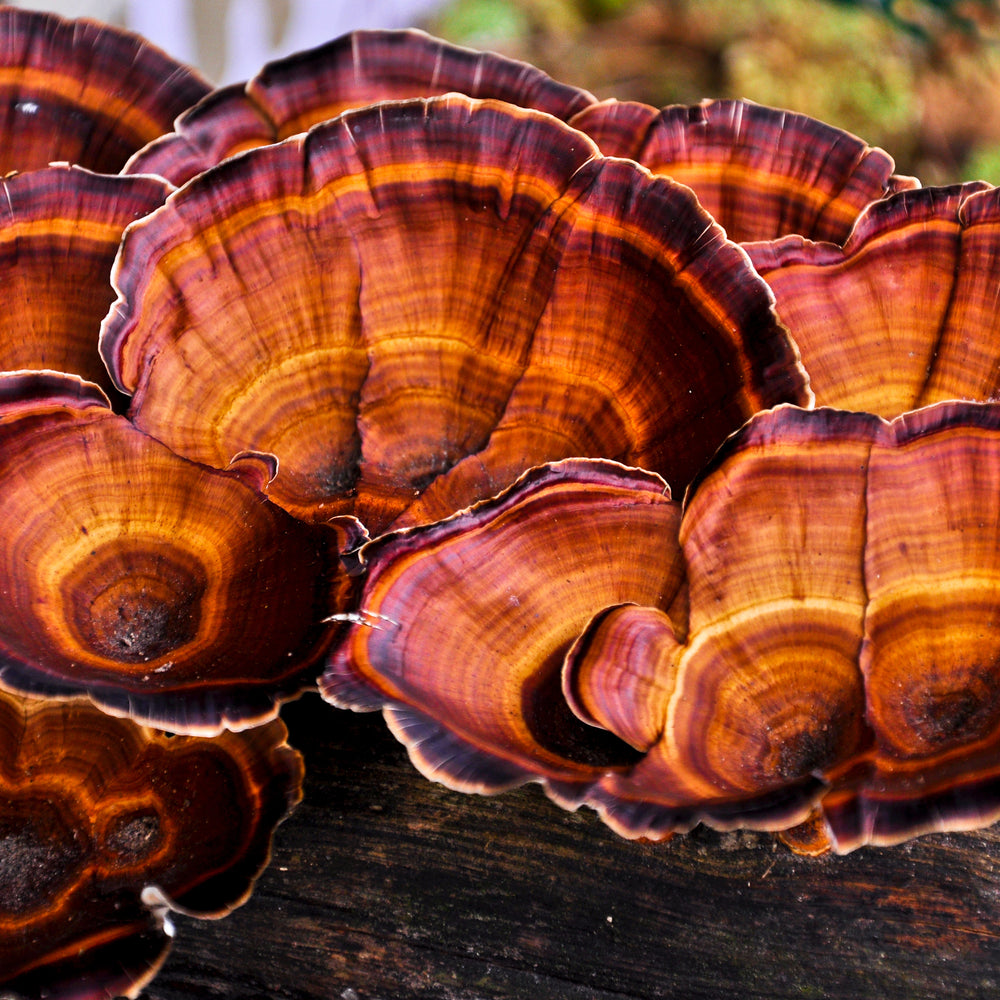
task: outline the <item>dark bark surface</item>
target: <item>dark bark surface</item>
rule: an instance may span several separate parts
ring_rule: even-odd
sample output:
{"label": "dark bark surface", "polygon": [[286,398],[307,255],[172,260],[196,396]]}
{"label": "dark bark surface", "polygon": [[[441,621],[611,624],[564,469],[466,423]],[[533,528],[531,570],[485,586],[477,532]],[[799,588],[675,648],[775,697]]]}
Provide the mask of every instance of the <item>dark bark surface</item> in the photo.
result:
{"label": "dark bark surface", "polygon": [[174,952],[144,995],[152,1000],[369,1000],[529,998],[644,1000],[663,997],[712,998],[961,998],[990,995],[1000,982],[1000,832],[928,837],[896,849],[864,849],[843,858],[801,859],[766,835],[701,831],[660,845],[624,842],[589,812],[564,813],[533,786],[493,798],[460,796],[418,776],[378,716],[341,714],[311,696],[285,709],[293,744],[305,753],[307,768],[305,801],[277,832],[273,859],[249,902],[222,921],[198,921],[178,916]]}

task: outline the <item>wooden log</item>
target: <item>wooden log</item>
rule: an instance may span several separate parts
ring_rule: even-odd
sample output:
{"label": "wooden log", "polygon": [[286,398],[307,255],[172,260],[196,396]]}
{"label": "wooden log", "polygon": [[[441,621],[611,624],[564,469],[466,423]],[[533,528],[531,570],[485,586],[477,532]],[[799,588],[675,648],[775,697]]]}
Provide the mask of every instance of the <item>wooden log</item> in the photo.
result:
{"label": "wooden log", "polygon": [[492,798],[463,796],[427,781],[415,772],[378,717],[337,712],[312,695],[284,709],[293,742],[307,761],[305,800],[277,833],[273,859],[249,903],[222,921],[177,920],[176,947],[145,995],[152,1000],[484,1000],[528,997],[567,1000],[650,1000],[663,997],[710,998],[942,998],[986,995],[1000,983],[1000,833],[936,835],[893,849],[862,849],[846,857],[800,858],[767,835],[698,831],[661,845],[618,839],[590,812],[564,813],[532,786]]}

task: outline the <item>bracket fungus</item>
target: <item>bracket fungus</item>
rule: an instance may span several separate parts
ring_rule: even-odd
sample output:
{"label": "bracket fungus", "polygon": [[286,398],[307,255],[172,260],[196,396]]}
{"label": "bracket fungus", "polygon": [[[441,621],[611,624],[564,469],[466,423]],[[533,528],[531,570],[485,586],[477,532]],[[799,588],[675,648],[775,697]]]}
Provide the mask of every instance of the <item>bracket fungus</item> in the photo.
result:
{"label": "bracket fungus", "polygon": [[244,450],[273,453],[280,465],[268,496],[299,517],[320,521],[336,514],[355,513],[374,535],[389,526],[432,521],[500,491],[533,465],[570,457],[605,457],[661,472],[680,490],[726,436],[762,406],[811,398],[793,346],[776,320],[767,288],[687,189],[624,160],[602,158],[588,138],[549,116],[499,102],[452,95],[425,101],[394,102],[347,114],[288,141],[244,153],[195,178],[126,232],[113,276],[119,295],[102,328],[101,351],[118,388],[133,395],[129,418],[181,455],[219,467]]}
{"label": "bracket fungus", "polygon": [[156,173],[179,185],[235,153],[280,141],[349,110],[384,101],[440,96],[454,91],[475,98],[492,98],[542,111],[564,120],[596,100],[589,92],[558,82],[531,65],[499,55],[453,45],[415,29],[398,30],[360,30],[268,64],[247,83],[220,87],[178,118],[173,130],[136,153],[125,167],[124,173]]}
{"label": "bracket fungus", "polygon": [[597,102],[579,112],[569,122],[592,137],[605,155],[633,158],[656,174],[665,174],[693,189],[704,207],[722,225],[730,239],[742,243],[798,234],[809,239],[843,243],[864,207],[896,191],[918,187],[916,179],[895,174],[894,160],[883,150],[869,146],[856,136],[809,117],[743,100],[707,100],[695,106],[671,105],[659,110],[643,103],[610,101]]}
{"label": "bracket fungus", "polygon": [[617,830],[631,836],[657,836],[704,819],[716,825],[783,829],[819,810],[830,845],[842,853],[864,844],[893,844],[922,833],[985,826],[1000,817],[996,788],[1000,741],[996,669],[1000,646],[996,609],[1000,578],[1000,407],[948,401],[887,422],[868,414],[785,408],[757,416],[726,445],[687,499],[680,532],[691,611],[685,634],[653,608],[621,607],[598,615],[567,658],[565,680],[571,703],[581,716],[621,736],[646,755],[633,769],[601,778],[587,797]]}
{"label": "bracket fungus", "polygon": [[247,456],[223,472],[188,463],[111,411],[98,387],[63,374],[29,372],[0,375],[0,567],[6,596],[0,608],[0,679],[7,687],[29,693],[64,695],[85,693],[108,711],[179,732],[211,735],[224,727],[242,728],[275,716],[278,703],[299,692],[313,679],[330,635],[323,619],[341,608],[349,582],[338,569],[337,549],[350,529],[303,525],[266,500],[262,493],[272,469],[262,457]]}
{"label": "bracket fungus", "polygon": [[995,291],[1000,272],[1000,190],[981,182],[903,192],[872,204],[861,216],[843,248],[791,238],[746,247],[756,267],[774,290],[780,315],[799,347],[820,404],[867,411],[891,418],[923,406],[950,399],[990,400],[1000,391],[1000,350],[995,333],[999,313]]}
{"label": "bracket fungus", "polygon": [[84,700],[36,700],[0,693],[0,992],[32,1000],[98,1000],[123,994],[133,998],[155,973],[170,947],[169,908],[200,916],[220,916],[244,901],[268,859],[272,832],[301,797],[302,757],[287,745],[285,725],[277,721],[243,734],[225,733],[213,739],[173,737],[106,715]]}
{"label": "bracket fungus", "polygon": [[533,469],[503,494],[443,521],[387,534],[363,546],[357,554],[366,571],[358,621],[349,628],[320,679],[321,694],[335,705],[358,710],[384,709],[387,720],[421,772],[464,791],[494,791],[530,780],[543,780],[550,795],[567,800],[609,768],[621,767],[635,759],[628,746],[574,720],[560,692],[559,668],[567,647],[597,609],[619,601],[683,603],[682,572],[676,540],[680,509],[661,478],[602,460],[571,460]]}
{"label": "bracket fungus", "polygon": [[0,178],[0,282],[6,306],[0,318],[0,371],[31,369],[65,371],[96,383],[110,395],[116,394],[98,351],[99,327],[114,298],[109,275],[125,226],[161,205],[173,187],[156,177],[103,175],[62,164]]}
{"label": "bracket fungus", "polygon": [[68,161],[104,173],[116,173],[133,153],[170,129],[176,116],[202,98],[212,88],[195,71],[177,62],[138,35],[87,19],[67,20],[55,15],[5,6],[0,11],[0,106],[5,110],[0,124],[0,174],[43,167],[54,161]]}

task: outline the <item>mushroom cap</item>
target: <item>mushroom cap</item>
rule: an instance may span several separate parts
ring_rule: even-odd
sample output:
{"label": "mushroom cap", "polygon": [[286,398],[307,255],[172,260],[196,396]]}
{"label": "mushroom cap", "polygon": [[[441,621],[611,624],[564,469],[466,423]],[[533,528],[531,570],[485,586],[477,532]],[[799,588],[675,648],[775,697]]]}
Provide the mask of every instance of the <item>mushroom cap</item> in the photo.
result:
{"label": "mushroom cap", "polygon": [[817,806],[834,849],[843,853],[866,843],[891,844],[926,832],[976,828],[1000,819],[1000,714],[997,697],[1000,656],[1000,406],[948,401],[887,422],[869,414],[781,407],[756,417],[729,441],[686,498],[680,533],[690,611],[686,627],[655,608],[613,607],[596,616],[566,658],[563,684],[576,715],[625,739],[644,755],[638,763],[601,779],[585,793],[613,827],[630,836],[659,836],[703,819],[719,827],[746,826],[780,829],[803,822]]}
{"label": "mushroom cap", "polygon": [[566,797],[607,770],[635,759],[627,746],[574,719],[560,692],[559,670],[565,650],[596,609],[621,601],[654,602],[668,609],[677,598],[681,580],[677,555],[678,508],[660,477],[600,460],[570,460],[530,470],[511,490],[442,522],[394,532],[365,545],[358,553],[366,570],[358,617],[331,655],[320,683],[322,696],[337,706],[359,710],[385,709],[387,720],[419,769],[430,777],[464,791],[494,791],[533,779],[547,782],[551,793]]}
{"label": "mushroom cap", "polygon": [[278,702],[297,693],[311,681],[330,637],[323,619],[346,602],[347,579],[337,570],[338,531],[297,522],[261,494],[272,467],[261,457],[240,458],[227,472],[208,469],[182,459],[111,411],[97,387],[58,373],[10,373],[0,376],[0,567],[6,597],[0,607],[0,682],[26,693],[63,695],[85,693],[107,710],[179,732],[206,734],[250,725],[276,715]]}
{"label": "mushroom cap", "polygon": [[253,147],[277,142],[351,109],[382,101],[437,96],[455,91],[476,98],[494,98],[548,113],[565,120],[596,99],[589,92],[557,82],[528,63],[453,45],[415,29],[400,30],[360,30],[268,64],[246,84],[229,85],[210,94],[178,119],[174,130],[138,152],[125,167],[125,173],[156,173],[179,185],[231,155]]}
{"label": "mushroom cap", "polygon": [[781,408],[754,420],[731,440],[689,493],[679,536],[685,560],[690,610],[686,633],[675,637],[670,621],[643,608],[618,608],[595,618],[566,661],[566,684],[587,716],[627,739],[646,754],[633,769],[602,781],[592,800],[612,826],[630,836],[657,836],[704,821],[723,829],[736,825],[779,829],[803,820],[823,787],[817,779],[865,747],[863,682],[858,666],[866,604],[861,549],[865,528],[864,475],[873,432],[882,422],[869,415]]}
{"label": "mushroom cap", "polygon": [[666,174],[694,189],[702,204],[736,242],[770,240],[791,234],[842,244],[860,213],[868,204],[895,191],[917,187],[916,179],[895,175],[893,158],[880,149],[870,147],[858,137],[809,117],[743,100],[707,100],[693,106],[673,105],[658,109],[640,103],[611,101],[592,104],[571,119],[571,124],[593,138],[605,155],[630,157],[657,174]]}
{"label": "mushroom cap", "polygon": [[134,396],[129,413],[137,425],[189,458],[220,467],[243,450],[272,452],[280,463],[269,496],[299,517],[316,520],[354,512],[374,534],[392,524],[427,523],[498,492],[530,466],[573,456],[605,457],[662,472],[680,490],[726,436],[756,410],[782,399],[810,399],[794,350],[775,318],[766,286],[684,187],[622,160],[601,158],[588,138],[551,117],[507,104],[452,95],[431,100],[389,103],[345,115],[298,137],[233,158],[193,180],[126,233],[113,277],[120,294],[102,328],[101,351],[117,385]]}
{"label": "mushroom cap", "polygon": [[96,383],[109,394],[116,394],[97,349],[101,322],[115,297],[109,276],[125,226],[161,205],[173,188],[159,178],[100,174],[62,164],[0,178],[0,283],[6,305],[0,317],[0,370],[46,369],[69,372]]}
{"label": "mushroom cap", "polygon": [[201,76],[133,33],[85,19],[67,20],[55,15],[5,6],[0,13],[0,106],[5,110],[0,126],[0,176],[14,170],[36,169],[55,161],[68,161],[99,172],[116,173],[136,150],[170,129],[176,116],[208,93],[211,87]]}
{"label": "mushroom cap", "polygon": [[994,399],[1000,389],[1000,351],[995,334],[999,314],[995,291],[1000,272],[1000,190],[979,181],[950,187],[907,191],[873,204],[864,212],[843,248],[791,238],[747,247],[755,266],[775,292],[779,313],[797,343],[820,404],[870,411],[889,418],[946,399]]}
{"label": "mushroom cap", "polygon": [[0,955],[0,987],[22,996],[64,1000],[136,995],[164,960],[170,942],[163,906],[181,909],[195,916],[221,916],[244,901],[268,860],[273,830],[300,798],[303,769],[300,755],[286,744],[286,727],[278,720],[247,733],[225,733],[213,739],[171,738],[123,719],[112,718],[81,699],[66,701],[40,700],[0,693]]}

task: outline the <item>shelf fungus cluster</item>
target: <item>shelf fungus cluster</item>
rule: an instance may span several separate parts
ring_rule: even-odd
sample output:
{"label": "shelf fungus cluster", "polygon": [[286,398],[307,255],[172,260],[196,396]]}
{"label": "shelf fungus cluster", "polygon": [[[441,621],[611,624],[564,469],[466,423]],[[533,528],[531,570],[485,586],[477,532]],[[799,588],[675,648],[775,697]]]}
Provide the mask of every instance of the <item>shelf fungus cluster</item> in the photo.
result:
{"label": "shelf fungus cluster", "polygon": [[167,953],[170,908],[217,915],[242,901],[268,857],[273,829],[301,795],[302,765],[278,716],[282,703],[312,689],[340,708],[381,710],[421,771],[462,791],[493,792],[533,779],[565,807],[591,806],[625,836],[661,838],[697,823],[778,831],[799,851],[892,844],[924,832],[979,827],[1000,818],[1000,538],[1000,351],[997,347],[998,189],[984,183],[925,189],[860,139],[803,116],[733,100],[662,109],[598,99],[521,63],[452,46],[415,31],[357,33],[268,66],[246,84],[217,90],[137,37],[93,23],[0,10],[3,190],[0,212],[0,278],[6,293],[0,366],[0,989],[28,998],[136,996]]}

